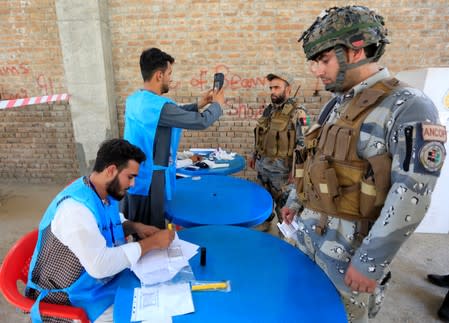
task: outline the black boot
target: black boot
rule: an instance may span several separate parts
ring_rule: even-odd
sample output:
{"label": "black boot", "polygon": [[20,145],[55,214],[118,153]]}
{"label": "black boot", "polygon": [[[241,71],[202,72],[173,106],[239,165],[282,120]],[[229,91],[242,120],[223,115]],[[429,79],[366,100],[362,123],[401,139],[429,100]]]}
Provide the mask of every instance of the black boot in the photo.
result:
{"label": "black boot", "polygon": [[449,275],[441,275],[429,274],[427,277],[430,282],[438,286],[445,287],[449,287]]}
{"label": "black boot", "polygon": [[446,295],[444,300],[439,310],[438,311],[438,317],[445,322],[449,322],[449,291]]}

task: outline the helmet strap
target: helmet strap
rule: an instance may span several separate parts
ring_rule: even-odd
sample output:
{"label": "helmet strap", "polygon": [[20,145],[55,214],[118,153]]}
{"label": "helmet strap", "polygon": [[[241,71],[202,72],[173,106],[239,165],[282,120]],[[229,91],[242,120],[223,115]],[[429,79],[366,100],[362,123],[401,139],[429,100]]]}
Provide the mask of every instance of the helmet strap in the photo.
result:
{"label": "helmet strap", "polygon": [[339,65],[339,70],[335,82],[327,85],[325,87],[326,90],[332,92],[343,92],[343,83],[345,78],[346,72],[348,69],[348,65],[346,60],[346,56],[343,47],[344,46],[338,45],[334,47],[334,48]]}
{"label": "helmet strap", "polygon": [[341,44],[334,47],[334,48],[339,65],[339,70],[335,82],[325,86],[325,90],[333,92],[343,92],[343,84],[346,73],[349,70],[368,63],[374,62],[378,60],[377,54],[372,57],[363,59],[356,63],[348,64],[347,61],[344,48]]}

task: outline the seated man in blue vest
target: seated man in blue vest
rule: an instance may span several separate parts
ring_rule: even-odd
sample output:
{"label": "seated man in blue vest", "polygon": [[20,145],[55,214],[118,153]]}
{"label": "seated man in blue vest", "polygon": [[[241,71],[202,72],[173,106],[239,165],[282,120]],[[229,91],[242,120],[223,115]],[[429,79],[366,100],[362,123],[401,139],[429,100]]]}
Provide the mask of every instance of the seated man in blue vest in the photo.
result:
{"label": "seated man in blue vest", "polygon": [[[140,59],[140,65],[143,82],[143,88],[138,90],[128,97],[126,101],[124,138],[140,148],[145,152],[147,159],[140,167],[139,174],[134,187],[129,190],[122,206],[122,211],[126,218],[165,229],[164,208],[165,199],[171,199],[176,171],[176,153],[181,135],[181,129],[202,130],[213,124],[222,114],[221,107],[224,103],[223,89],[214,91],[208,91],[197,103],[180,106],[170,99],[161,95],[168,93],[171,81],[173,66],[175,61],[173,57],[157,48],[151,48],[142,52]],[[209,104],[210,104],[204,111],[198,111]]]}
{"label": "seated man in blue vest", "polygon": [[[112,321],[112,306],[116,290],[129,274],[128,268],[135,264],[139,258],[151,250],[167,248],[174,238],[174,232],[157,228],[126,220],[119,212],[119,201],[123,198],[127,189],[133,186],[141,163],[146,159],[145,154],[137,147],[122,139],[112,139],[104,142],[98,151],[93,171],[90,175],[79,178],[60,192],[50,204],[39,225],[39,238],[31,261],[26,292],[27,296],[37,300],[31,311],[33,323],[40,320],[38,307],[41,300],[52,303],[65,304],[83,308],[92,322],[103,322]],[[141,239],[137,242],[127,243],[125,236],[136,233]],[[62,322],[58,319],[43,317],[45,322]]]}

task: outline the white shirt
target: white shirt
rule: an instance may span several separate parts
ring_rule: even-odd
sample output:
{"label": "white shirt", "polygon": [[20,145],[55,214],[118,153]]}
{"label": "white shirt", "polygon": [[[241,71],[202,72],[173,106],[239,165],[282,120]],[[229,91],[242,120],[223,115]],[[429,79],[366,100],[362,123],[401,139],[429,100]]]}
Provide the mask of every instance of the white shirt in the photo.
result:
{"label": "white shirt", "polygon": [[[129,243],[116,247],[106,247],[106,241],[99,230],[93,213],[85,206],[74,199],[68,198],[61,202],[56,211],[54,218],[51,223],[51,230],[58,240],[69,248],[73,252],[87,272],[91,276],[98,279],[112,276],[135,264],[141,255],[141,248],[138,242]],[[127,220],[120,214],[122,223]]]}

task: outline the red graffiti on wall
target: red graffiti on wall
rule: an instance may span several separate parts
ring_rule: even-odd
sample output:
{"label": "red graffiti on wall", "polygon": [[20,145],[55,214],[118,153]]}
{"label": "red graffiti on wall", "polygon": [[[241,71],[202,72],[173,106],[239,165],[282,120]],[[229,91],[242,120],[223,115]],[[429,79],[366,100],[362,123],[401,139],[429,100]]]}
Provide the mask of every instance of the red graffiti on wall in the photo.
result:
{"label": "red graffiti on wall", "polygon": [[[28,89],[30,88],[21,87],[18,89],[10,90],[0,85],[0,98],[3,100],[23,98],[29,97],[29,92],[34,93],[36,89],[43,95],[50,95],[55,94],[55,90],[53,78],[42,73],[38,73],[34,80],[35,84],[33,90]],[[0,76],[16,76],[29,75],[32,69],[24,62],[16,64],[0,65]]]}
{"label": "red graffiti on wall", "polygon": [[[35,89],[31,91],[34,95],[35,91],[36,87],[39,91],[39,95],[52,95],[56,93],[55,91],[54,82],[52,78],[41,73],[35,78]],[[29,97],[30,90],[24,87],[17,89],[10,90],[4,86],[0,85],[0,99],[5,100],[25,98]]]}
{"label": "red graffiti on wall", "polygon": [[206,69],[200,69],[198,77],[193,77],[190,81],[191,86],[200,88],[202,90],[206,89],[211,87],[212,83],[213,74],[220,72],[224,74],[225,76],[224,88],[227,89],[233,90],[254,88],[259,86],[264,87],[267,83],[266,77],[260,77],[246,78],[242,77],[238,74],[232,72],[229,67],[223,64],[218,64],[215,68],[211,73]]}
{"label": "red graffiti on wall", "polygon": [[29,74],[30,70],[25,63],[21,63],[14,65],[10,65],[0,66],[0,75],[3,76],[18,75],[22,75]]}
{"label": "red graffiti on wall", "polygon": [[47,95],[54,94],[55,94],[53,83],[53,81],[51,77],[47,77],[43,74],[41,72],[36,78],[36,84],[38,88],[42,90],[43,94]]}
{"label": "red graffiti on wall", "polygon": [[[204,91],[205,87],[205,86],[208,82],[206,79],[207,71],[208,70],[201,69],[199,73],[199,78],[192,78],[190,82],[190,83],[193,87],[197,87]],[[211,85],[212,83],[212,81],[210,81]]]}
{"label": "red graffiti on wall", "polygon": [[238,99],[234,98],[227,98],[225,104],[228,108],[226,111],[226,115],[246,119],[258,119],[262,114],[266,106],[266,102],[264,99],[262,102],[252,103],[241,103],[239,97]]}
{"label": "red graffiti on wall", "polygon": [[15,99],[24,98],[28,97],[28,90],[22,87],[17,90],[13,90],[13,92],[11,92],[7,90],[4,89],[3,85],[0,85],[0,100],[10,100]]}

